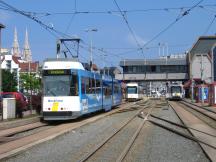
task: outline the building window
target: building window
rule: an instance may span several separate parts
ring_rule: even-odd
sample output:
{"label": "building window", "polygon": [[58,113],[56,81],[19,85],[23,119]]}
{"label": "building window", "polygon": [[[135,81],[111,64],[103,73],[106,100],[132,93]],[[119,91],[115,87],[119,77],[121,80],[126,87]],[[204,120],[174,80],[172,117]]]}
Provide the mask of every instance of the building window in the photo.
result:
{"label": "building window", "polygon": [[128,71],[128,66],[127,66],[123,67],[124,74],[125,73],[129,72]]}
{"label": "building window", "polygon": [[133,73],[136,73],[137,71],[137,67],[135,66],[133,66]]}
{"label": "building window", "polygon": [[152,66],[150,67],[151,71],[152,72],[156,72],[156,66]]}
{"label": "building window", "polygon": [[8,60],[6,62],[6,67],[7,69],[11,69],[11,62],[12,61]]}

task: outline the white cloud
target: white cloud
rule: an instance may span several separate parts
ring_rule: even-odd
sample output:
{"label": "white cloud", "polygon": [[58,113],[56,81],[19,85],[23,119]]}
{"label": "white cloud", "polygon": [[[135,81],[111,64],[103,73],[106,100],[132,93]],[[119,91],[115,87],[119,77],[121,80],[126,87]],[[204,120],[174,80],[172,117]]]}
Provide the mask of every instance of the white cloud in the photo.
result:
{"label": "white cloud", "polygon": [[0,21],[5,21],[9,19],[10,17],[10,15],[5,12],[0,11]]}
{"label": "white cloud", "polygon": [[[135,35],[136,39],[134,38],[132,34],[128,34],[127,39],[127,40],[131,45],[136,46],[137,46],[137,43],[138,42],[140,46],[143,46],[146,42],[143,38],[137,35]],[[137,41],[136,43],[136,41],[136,40],[138,40]]]}

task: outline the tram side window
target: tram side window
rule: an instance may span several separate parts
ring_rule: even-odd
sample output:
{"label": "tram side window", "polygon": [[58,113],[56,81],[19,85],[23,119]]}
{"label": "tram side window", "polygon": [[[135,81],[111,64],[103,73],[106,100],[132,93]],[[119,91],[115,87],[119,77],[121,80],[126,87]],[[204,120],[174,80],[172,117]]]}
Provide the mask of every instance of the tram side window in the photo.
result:
{"label": "tram side window", "polygon": [[81,88],[82,94],[85,94],[85,87],[86,89],[85,84],[85,78],[83,76],[81,79]]}
{"label": "tram side window", "polygon": [[100,93],[101,91],[101,81],[97,79],[96,82],[96,93]]}
{"label": "tram side window", "polygon": [[85,77],[85,84],[86,94],[89,94],[90,92],[89,82],[89,78]]}
{"label": "tram side window", "polygon": [[117,84],[115,82],[114,87],[114,93],[118,93],[119,89]]}
{"label": "tram side window", "polygon": [[70,88],[71,90],[71,95],[73,96],[77,96],[78,94],[78,80],[77,75],[72,75],[71,84]]}
{"label": "tram side window", "polygon": [[88,78],[89,84],[89,92],[87,93],[91,94],[92,92],[92,79],[90,78]]}
{"label": "tram side window", "polygon": [[95,91],[95,79],[94,78],[90,79],[92,80],[92,92],[94,95]]}
{"label": "tram side window", "polygon": [[105,97],[107,97],[111,95],[112,93],[112,89],[110,85],[106,85],[105,87],[104,85],[104,93]]}

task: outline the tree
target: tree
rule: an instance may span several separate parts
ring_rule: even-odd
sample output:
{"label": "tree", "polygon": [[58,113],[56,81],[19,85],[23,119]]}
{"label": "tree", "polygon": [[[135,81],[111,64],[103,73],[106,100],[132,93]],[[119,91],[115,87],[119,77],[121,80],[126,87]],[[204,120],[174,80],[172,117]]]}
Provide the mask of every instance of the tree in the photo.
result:
{"label": "tree", "polygon": [[26,73],[27,74],[21,74],[20,77],[21,88],[25,91],[29,93],[31,92],[36,93],[40,92],[41,88],[41,82],[40,78],[35,77],[35,75],[34,74],[30,74],[30,75]]}
{"label": "tree", "polygon": [[12,92],[17,91],[17,78],[15,73],[14,72],[12,73],[8,70],[4,70],[3,68],[2,73],[2,91],[5,92]]}

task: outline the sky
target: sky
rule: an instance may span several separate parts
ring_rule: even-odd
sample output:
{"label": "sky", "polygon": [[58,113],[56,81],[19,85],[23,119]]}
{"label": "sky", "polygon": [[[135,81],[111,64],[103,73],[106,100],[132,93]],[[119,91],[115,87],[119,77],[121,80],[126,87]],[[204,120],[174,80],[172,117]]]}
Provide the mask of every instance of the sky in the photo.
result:
{"label": "sky", "polygon": [[[160,51],[160,55],[180,54],[190,50],[198,37],[206,35],[215,35],[216,24],[215,20],[216,10],[216,1],[214,0],[131,0],[63,0],[59,1],[55,0],[0,0],[0,23],[4,24],[6,28],[2,30],[2,47],[11,49],[13,41],[14,28],[17,28],[19,44],[21,51],[24,45],[25,30],[27,28],[29,36],[29,41],[31,49],[33,60],[42,62],[47,58],[56,58],[56,43],[59,38],[63,38],[63,34],[57,34],[54,32],[50,32],[31,19],[10,10],[6,10],[2,2],[5,2],[19,10],[24,11],[44,24],[54,29],[71,37],[79,38],[82,40],[80,44],[79,59],[82,62],[89,62],[90,58],[90,42],[92,42],[93,50],[92,49],[93,60],[99,67],[108,66],[118,66],[120,61],[126,59],[150,59],[159,57],[159,43],[161,46]],[[97,32],[85,32],[89,29],[97,29]],[[72,56],[68,54],[69,59]],[[119,12],[120,10],[127,12]]]}

